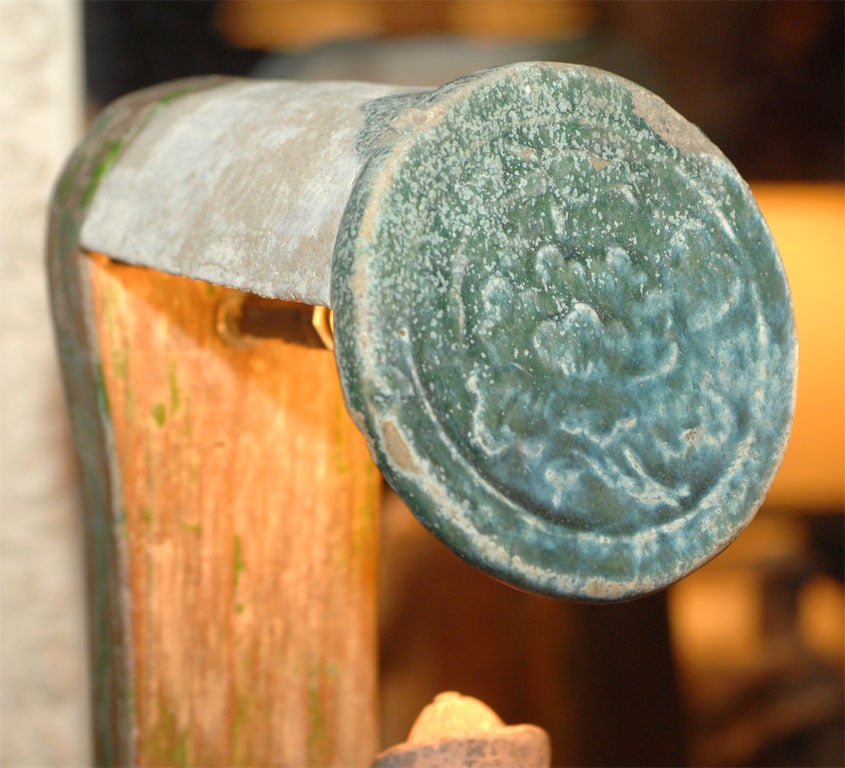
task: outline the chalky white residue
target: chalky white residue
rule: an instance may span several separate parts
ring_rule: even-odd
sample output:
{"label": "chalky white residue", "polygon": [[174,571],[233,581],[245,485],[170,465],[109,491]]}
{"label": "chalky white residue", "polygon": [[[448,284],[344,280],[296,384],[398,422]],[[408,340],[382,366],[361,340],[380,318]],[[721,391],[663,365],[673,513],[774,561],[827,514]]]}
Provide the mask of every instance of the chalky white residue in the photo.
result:
{"label": "chalky white residue", "polygon": [[[396,461],[397,482],[423,490],[420,517],[448,541],[450,526],[471,538],[473,550],[462,554],[500,575],[548,592],[611,599],[659,587],[714,555],[751,515],[767,476],[764,391],[778,391],[765,366],[773,343],[768,310],[756,294],[758,243],[743,240],[758,214],[744,207],[741,225],[727,203],[750,206],[720,179],[731,169],[696,130],[684,128],[659,100],[639,99],[634,88],[606,75],[587,75],[579,68],[536,65],[475,82],[469,96],[444,100],[438,129],[415,137],[392,182],[391,215],[376,228],[379,279],[368,291],[382,328],[408,327],[400,349],[388,334],[379,339],[375,380],[397,423],[414,421],[416,431],[403,431],[424,474],[403,471]],[[408,375],[416,394],[405,394]],[[591,76],[603,84],[594,93]],[[609,83],[619,92],[608,100]]]}
{"label": "chalky white residue", "polygon": [[83,247],[132,263],[276,297],[328,306],[333,245],[350,192],[364,162],[355,145],[364,120],[361,105],[377,97],[415,89],[358,83],[304,83],[234,80],[226,85],[181,97],[153,112],[149,122],[122,152],[99,186],[80,236]]}

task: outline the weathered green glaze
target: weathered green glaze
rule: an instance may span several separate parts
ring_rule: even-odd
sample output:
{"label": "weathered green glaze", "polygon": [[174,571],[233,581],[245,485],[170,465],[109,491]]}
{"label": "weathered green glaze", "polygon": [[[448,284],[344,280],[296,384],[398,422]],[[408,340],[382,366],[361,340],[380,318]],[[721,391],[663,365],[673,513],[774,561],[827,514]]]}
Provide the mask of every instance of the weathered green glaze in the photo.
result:
{"label": "weathered green glaze", "polygon": [[387,98],[370,105],[370,132],[362,137],[361,151],[372,157],[353,192],[335,248],[332,282],[338,364],[348,404],[384,474],[424,524],[467,560],[506,582],[552,595],[595,600],[623,599],[664,587],[704,563],[731,542],[758,509],[782,456],[792,417],[796,371],[796,338],[787,284],[775,245],[746,184],[717,148],[654,95],[620,78],[597,70],[567,65],[525,64],[479,73],[429,93]]}
{"label": "weathered green glaze", "polygon": [[68,161],[54,191],[50,213],[47,251],[53,318],[82,484],[86,533],[93,698],[94,739],[97,765],[136,765],[133,720],[134,697],[131,665],[130,618],[123,592],[127,564],[121,503],[112,440],[109,405],[105,388],[85,275],[86,264],[80,253],[80,228],[98,187],[124,149],[151,118],[179,95],[221,85],[223,78],[205,78],[147,89],[120,100],[104,112]]}
{"label": "weathered green glaze", "polygon": [[[283,196],[279,211],[300,212],[304,203],[290,189],[317,190],[307,179],[342,169],[325,216],[296,218],[298,250],[271,269],[246,249],[209,260],[221,282],[280,297],[329,297],[318,275],[328,275],[329,243],[339,220],[331,273],[339,368],[347,402],[383,472],[424,524],[468,560],[507,582],[553,595],[599,600],[622,599],[660,588],[705,562],[734,538],[758,508],[782,456],[793,409],[796,362],[795,330],[784,272],[770,235],[747,187],[718,149],[655,96],[607,72],[567,65],[521,64],[472,75],[431,92],[326,83],[319,92],[346,105],[313,112],[328,147],[298,164],[315,96],[292,84],[233,85],[169,120],[151,120],[180,96],[227,81],[180,82],[136,95],[111,107],[73,157],[57,189],[51,227],[51,268],[57,324],[92,516],[93,564],[114,575],[123,567],[108,459],[109,417],[93,336],[86,324],[77,252],[83,218],[94,242],[127,242],[124,257],[136,263],[186,273],[161,255],[140,214],[153,184],[160,210],[173,184],[184,201],[194,165],[176,162],[197,140],[216,146],[203,130],[202,114],[227,115],[227,98],[254,108],[261,98],[289,100],[293,124],[262,127],[260,140],[291,163],[267,170],[279,184],[231,189],[225,169],[238,158],[208,156],[210,196],[228,190],[263,227],[262,197]],[[108,587],[95,578],[96,615],[119,622],[112,633],[125,638],[127,618],[105,604]],[[245,225],[232,205],[220,213],[203,202],[200,213],[237,234]],[[124,664],[120,642],[102,647],[106,666]],[[200,242],[170,217],[171,242]],[[351,126],[335,126],[333,114],[354,115]],[[274,219],[268,232],[294,231]],[[164,423],[164,403],[151,416]],[[347,188],[355,184],[341,219]],[[136,240],[151,247],[131,252]],[[127,226],[111,220],[121,211]]]}

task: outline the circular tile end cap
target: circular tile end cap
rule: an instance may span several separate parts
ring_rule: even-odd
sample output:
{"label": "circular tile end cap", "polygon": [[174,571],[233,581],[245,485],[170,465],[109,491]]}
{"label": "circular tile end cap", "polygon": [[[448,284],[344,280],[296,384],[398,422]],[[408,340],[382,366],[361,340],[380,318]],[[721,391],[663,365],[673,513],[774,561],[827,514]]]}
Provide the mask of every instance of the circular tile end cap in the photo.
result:
{"label": "circular tile end cap", "polygon": [[423,523],[468,562],[517,587],[561,597],[598,601],[626,599],[662,588],[700,566],[731,542],[753,517],[780,463],[790,427],[795,395],[796,341],[790,298],[780,257],[747,185],[715,146],[656,96],[615,75],[582,66],[534,63],[488,70],[435,90],[395,116],[385,139],[391,148],[370,162],[352,194],[334,256],[332,298],[336,314],[338,366],[349,410],[364,433],[382,473]]}

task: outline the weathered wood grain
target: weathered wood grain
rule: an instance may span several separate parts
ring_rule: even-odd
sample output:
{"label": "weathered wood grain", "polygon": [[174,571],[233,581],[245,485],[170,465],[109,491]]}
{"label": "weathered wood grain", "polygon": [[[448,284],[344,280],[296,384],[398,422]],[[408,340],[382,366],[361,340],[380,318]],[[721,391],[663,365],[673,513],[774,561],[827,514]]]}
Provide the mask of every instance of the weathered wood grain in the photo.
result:
{"label": "weathered wood grain", "polygon": [[376,527],[380,480],[361,437],[344,409],[332,354],[266,339],[235,347],[219,337],[215,329],[216,308],[231,291],[201,282],[97,258],[90,261],[91,301],[102,369],[98,376],[112,428],[120,527],[127,554],[118,605],[128,613],[131,728],[135,734],[135,763],[142,766],[351,765],[368,763],[376,750],[375,599]]}

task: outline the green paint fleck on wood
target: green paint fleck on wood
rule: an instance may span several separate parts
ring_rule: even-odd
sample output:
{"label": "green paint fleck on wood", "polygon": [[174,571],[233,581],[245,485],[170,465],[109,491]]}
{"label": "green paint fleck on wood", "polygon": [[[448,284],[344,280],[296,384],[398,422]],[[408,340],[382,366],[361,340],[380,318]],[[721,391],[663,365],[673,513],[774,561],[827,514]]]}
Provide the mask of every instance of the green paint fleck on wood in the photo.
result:
{"label": "green paint fleck on wood", "polygon": [[134,392],[129,385],[128,380],[126,380],[125,395],[125,409],[126,419],[130,422],[134,422],[137,414],[137,399]]}
{"label": "green paint fleck on wood", "polygon": [[319,664],[313,664],[310,670],[308,689],[308,749],[309,763],[315,765],[324,763],[328,746],[328,732],[325,714],[323,709],[321,697],[321,684],[323,675]]}
{"label": "green paint fleck on wood", "polygon": [[101,366],[97,366],[95,373],[97,398],[98,405],[101,413],[106,419],[110,420],[111,416],[108,394],[105,382],[105,376]]}
{"label": "green paint fleck on wood", "polygon": [[66,204],[71,194],[75,189],[79,173],[83,166],[86,158],[81,153],[73,156],[68,167],[63,174],[56,190],[55,197],[56,202],[62,205]]}
{"label": "green paint fleck on wood", "polygon": [[370,553],[366,544],[372,540],[374,523],[376,516],[375,505],[372,493],[368,493],[364,501],[358,509],[357,513],[353,519],[352,530],[351,554],[355,561],[367,560]]}
{"label": "green paint fleck on wood", "polygon": [[188,766],[188,756],[187,733],[183,731],[179,735],[175,748],[175,756],[177,764],[181,767],[185,767]]}
{"label": "green paint fleck on wood", "polygon": [[233,540],[233,586],[235,590],[237,590],[240,578],[242,573],[245,569],[245,565],[243,557],[242,540],[240,536],[236,534]]}
{"label": "green paint fleck on wood", "polygon": [[185,768],[189,767],[188,729],[179,727],[176,714],[172,709],[163,706],[159,717],[146,740],[145,748],[147,764]]}
{"label": "green paint fleck on wood", "polygon": [[250,699],[242,694],[238,694],[235,699],[234,706],[234,711],[231,721],[232,760],[235,765],[254,765],[255,761],[251,755],[251,743],[247,726],[251,718],[250,711]]}
{"label": "green paint fleck on wood", "polygon": [[176,371],[175,366],[171,365],[169,374],[170,394],[170,399],[171,413],[175,415],[178,411],[181,405],[181,394]]}
{"label": "green paint fleck on wood", "polygon": [[148,506],[143,506],[141,509],[141,517],[145,525],[149,527],[152,525],[152,509]]}
{"label": "green paint fleck on wood", "polygon": [[373,476],[377,473],[375,465],[367,459],[362,472],[366,480],[366,490],[364,496],[352,517],[351,522],[348,557],[344,555],[343,562],[344,567],[355,567],[360,568],[361,564],[366,564],[372,556],[372,549],[375,543],[374,534],[376,522],[379,497],[379,488]]}
{"label": "green paint fleck on wood", "polygon": [[188,522],[181,522],[181,528],[186,531],[191,533],[197,536],[201,535],[202,531],[202,526],[200,523]]}
{"label": "green paint fleck on wood", "polygon": [[123,150],[124,146],[124,142],[118,139],[111,142],[107,145],[104,156],[95,169],[82,194],[81,205],[82,208],[87,208],[93,198],[100,183],[105,176],[111,169]]}
{"label": "green paint fleck on wood", "polygon": [[167,106],[178,99],[189,94],[196,92],[197,88],[188,86],[176,90],[169,94],[161,98],[157,102],[157,104]]}
{"label": "green paint fleck on wood", "polygon": [[331,459],[332,465],[336,473],[341,476],[349,475],[350,469],[348,455],[346,435],[344,430],[345,420],[348,418],[346,414],[345,408],[341,400],[337,400],[335,404],[334,425],[331,449]]}
{"label": "green paint fleck on wood", "polygon": [[166,421],[166,407],[164,403],[159,402],[154,404],[151,410],[153,418],[159,427],[163,427]]}
{"label": "green paint fleck on wood", "polygon": [[124,349],[115,349],[112,353],[112,366],[115,378],[125,379],[128,375],[129,357],[129,350]]}

